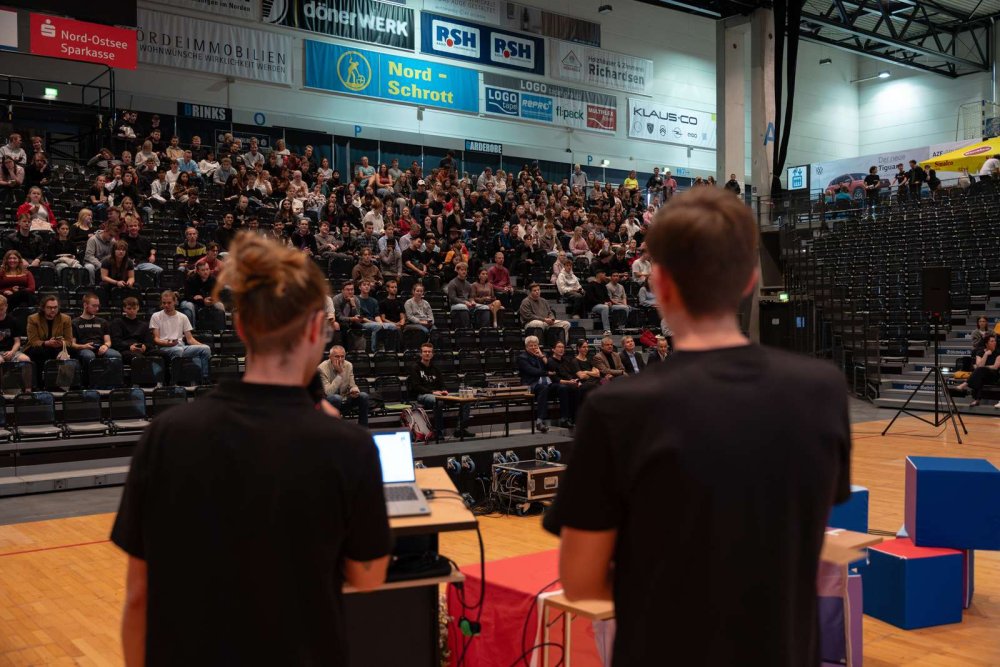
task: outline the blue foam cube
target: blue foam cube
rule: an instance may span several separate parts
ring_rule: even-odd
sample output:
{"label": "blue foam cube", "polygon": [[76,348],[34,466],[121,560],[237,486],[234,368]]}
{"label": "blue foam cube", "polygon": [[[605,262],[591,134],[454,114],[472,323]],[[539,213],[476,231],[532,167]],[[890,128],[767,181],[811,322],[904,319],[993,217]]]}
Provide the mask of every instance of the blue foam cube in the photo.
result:
{"label": "blue foam cube", "polygon": [[842,503],[834,506],[826,526],[864,533],[868,533],[869,497],[869,490],[865,487],[852,485],[850,498]]}
{"label": "blue foam cube", "polygon": [[921,547],[915,546],[909,538],[887,541],[869,548],[868,564],[864,576],[864,613],[906,630],[962,622],[964,553],[955,549]]}
{"label": "blue foam cube", "polygon": [[1000,550],[1000,471],[986,459],[973,459],[911,456],[906,458],[905,491],[905,530],[916,546],[945,547],[963,550],[972,549]]}

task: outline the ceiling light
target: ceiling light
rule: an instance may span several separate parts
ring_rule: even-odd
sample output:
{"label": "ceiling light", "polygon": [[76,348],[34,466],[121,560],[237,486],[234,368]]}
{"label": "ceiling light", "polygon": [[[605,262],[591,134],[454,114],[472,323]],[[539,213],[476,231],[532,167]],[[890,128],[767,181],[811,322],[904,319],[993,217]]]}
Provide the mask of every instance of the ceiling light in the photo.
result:
{"label": "ceiling light", "polygon": [[853,80],[849,83],[860,83],[874,80],[879,79],[886,79],[890,77],[890,72],[883,70],[874,75]]}

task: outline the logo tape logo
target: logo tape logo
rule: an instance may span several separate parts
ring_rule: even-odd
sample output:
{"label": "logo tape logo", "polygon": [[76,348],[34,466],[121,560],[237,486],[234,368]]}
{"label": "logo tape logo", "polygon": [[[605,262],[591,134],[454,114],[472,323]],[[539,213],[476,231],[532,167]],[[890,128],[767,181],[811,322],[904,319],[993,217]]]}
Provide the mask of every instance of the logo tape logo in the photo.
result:
{"label": "logo tape logo", "polygon": [[486,87],[486,112],[491,113],[508,116],[517,117],[520,115],[520,93],[497,88]]}

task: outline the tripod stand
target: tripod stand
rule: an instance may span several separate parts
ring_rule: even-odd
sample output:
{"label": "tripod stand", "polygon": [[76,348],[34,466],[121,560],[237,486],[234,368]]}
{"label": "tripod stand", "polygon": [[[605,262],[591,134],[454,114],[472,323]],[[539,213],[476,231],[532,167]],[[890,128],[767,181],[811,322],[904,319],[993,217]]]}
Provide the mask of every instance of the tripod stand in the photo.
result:
{"label": "tripod stand", "polygon": [[[933,333],[934,363],[880,435],[886,435],[900,415],[904,413],[936,428],[951,420],[959,444],[962,444],[962,439],[957,426],[961,423],[962,431],[965,435],[969,434],[952,396],[948,393],[945,379],[940,369],[939,360],[939,342],[938,337],[940,322],[940,318],[936,316],[932,318]],[[907,410],[911,402],[925,385],[933,376],[934,396],[934,416],[932,420]],[[943,413],[940,404],[942,397],[944,402]]]}

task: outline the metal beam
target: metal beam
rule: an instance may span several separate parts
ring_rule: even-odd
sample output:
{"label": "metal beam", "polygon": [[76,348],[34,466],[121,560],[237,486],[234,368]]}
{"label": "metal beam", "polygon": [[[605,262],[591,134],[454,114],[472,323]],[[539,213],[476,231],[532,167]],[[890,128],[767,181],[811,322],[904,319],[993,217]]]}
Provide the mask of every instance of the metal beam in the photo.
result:
{"label": "metal beam", "polygon": [[954,67],[954,65],[944,65],[937,67],[910,60],[895,57],[872,51],[860,46],[853,46],[826,36],[810,33],[803,33],[800,38],[802,39],[826,45],[845,51],[866,56],[871,59],[924,72],[945,76],[949,78],[957,78],[961,76]]}
{"label": "metal beam", "polygon": [[[965,59],[949,53],[925,47],[921,44],[895,39],[867,30],[842,23],[819,15],[803,12],[801,16],[802,22],[807,22],[832,29],[890,47],[902,49],[921,55],[933,58],[937,58],[955,65],[979,71],[990,71],[990,65],[986,62],[977,62]],[[917,38],[937,37],[929,31]]]}

